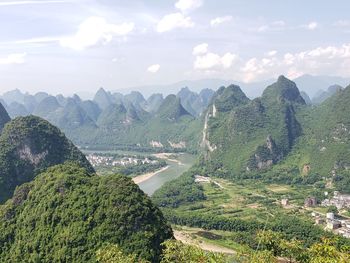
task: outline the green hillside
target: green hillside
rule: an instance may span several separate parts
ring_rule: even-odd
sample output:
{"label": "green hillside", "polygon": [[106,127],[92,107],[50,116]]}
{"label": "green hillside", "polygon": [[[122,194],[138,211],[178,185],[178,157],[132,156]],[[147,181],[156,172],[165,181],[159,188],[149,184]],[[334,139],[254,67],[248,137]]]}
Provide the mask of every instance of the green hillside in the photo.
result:
{"label": "green hillside", "polygon": [[251,171],[265,169],[279,162],[291,149],[296,139],[301,133],[301,128],[296,116],[296,112],[301,108],[305,107],[305,103],[294,83],[281,76],[276,83],[268,87],[264,92],[261,98],[258,98],[251,101],[245,96],[238,86],[231,86],[219,89],[213,100],[211,109],[206,113],[210,115],[207,119],[208,123],[207,138],[216,150],[209,152],[208,156],[212,163],[216,165],[220,164],[224,166],[225,170],[238,174],[247,171]]}
{"label": "green hillside", "polygon": [[0,102],[0,134],[6,123],[10,121],[10,118],[7,112],[2,104]]}
{"label": "green hillside", "polygon": [[350,152],[349,148],[350,138],[350,111],[348,102],[350,98],[350,85],[346,89],[337,91],[334,95],[317,107],[311,107],[304,111],[298,113],[303,129],[303,136],[301,137],[291,153],[285,161],[282,167],[291,171],[293,170],[304,177],[331,178],[338,190],[344,191],[350,193],[350,174],[348,171],[350,167]]}
{"label": "green hillside", "polygon": [[90,172],[94,172],[92,167],[85,157],[65,136],[60,130],[46,121],[38,117],[30,116],[26,117],[18,117],[7,124],[0,137],[0,203],[11,197],[14,190],[18,186],[33,179],[40,172],[53,165],[62,163],[69,160],[78,162]]}
{"label": "green hillside", "polygon": [[172,230],[167,224],[160,211],[153,205],[151,201],[129,178],[122,176],[97,176],[73,163],[65,163],[51,168],[36,177],[32,182],[24,184],[16,189],[13,198],[0,207],[0,215],[2,219],[0,223],[0,262],[96,262],[96,254],[98,250],[110,244],[117,245],[127,254],[135,254],[140,259],[146,259],[152,262],[158,262],[161,251],[161,243],[172,237]]}
{"label": "green hillside", "polygon": [[89,133],[87,129],[80,129],[78,133],[74,134],[69,133],[73,140],[83,146],[96,147],[115,148],[145,149],[154,151],[161,150],[183,150],[193,151],[198,149],[200,136],[201,125],[200,120],[196,119],[184,109],[179,98],[174,95],[168,95],[161,104],[158,109],[153,115],[129,102],[122,104],[113,104],[107,107],[99,116],[96,123],[96,128],[90,129]]}
{"label": "green hillside", "polygon": [[207,168],[208,173],[229,177],[248,178],[263,178],[271,182],[319,184],[324,186],[328,181],[328,187],[332,187],[345,192],[350,192],[350,152],[349,148],[350,138],[350,110],[348,102],[350,98],[350,86],[343,90],[338,89],[333,96],[318,106],[307,106],[295,83],[282,76],[275,83],[267,87],[261,97],[250,101],[244,97],[238,86],[235,91],[231,88],[220,88],[214,96],[213,100],[206,113],[207,127],[205,131],[202,144],[204,151],[204,164]]}

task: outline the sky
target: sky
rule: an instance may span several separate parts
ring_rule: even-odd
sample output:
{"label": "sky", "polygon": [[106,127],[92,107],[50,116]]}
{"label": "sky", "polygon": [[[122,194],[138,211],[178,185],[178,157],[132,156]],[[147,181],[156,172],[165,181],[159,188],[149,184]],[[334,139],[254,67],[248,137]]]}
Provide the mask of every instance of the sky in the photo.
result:
{"label": "sky", "polygon": [[323,1],[317,0],[264,0],[127,0],[0,0],[0,94],[8,90],[17,89],[30,92],[46,91],[50,93],[71,94],[77,92],[93,93],[101,86],[109,90],[118,90],[129,87],[156,84],[166,84],[184,80],[208,79],[215,78],[248,82],[254,82],[274,78],[282,74],[293,79],[304,74],[350,77],[350,19],[348,14],[350,9],[350,1],[346,0]]}

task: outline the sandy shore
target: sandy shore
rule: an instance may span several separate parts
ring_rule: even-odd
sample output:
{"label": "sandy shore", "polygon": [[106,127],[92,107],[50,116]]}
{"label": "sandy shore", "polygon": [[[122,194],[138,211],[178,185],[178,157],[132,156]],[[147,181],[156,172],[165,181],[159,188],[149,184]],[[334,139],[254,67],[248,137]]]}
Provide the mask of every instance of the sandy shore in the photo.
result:
{"label": "sandy shore", "polygon": [[176,159],[174,159],[170,158],[171,155],[175,155],[172,153],[158,153],[156,154],[152,154],[153,156],[157,158],[166,160],[178,163],[179,165],[183,165],[183,163]]}
{"label": "sandy shore", "polygon": [[168,169],[169,167],[170,166],[166,166],[154,172],[152,172],[144,174],[137,176],[132,179],[135,182],[133,183],[139,184],[149,179],[157,174],[162,172]]}

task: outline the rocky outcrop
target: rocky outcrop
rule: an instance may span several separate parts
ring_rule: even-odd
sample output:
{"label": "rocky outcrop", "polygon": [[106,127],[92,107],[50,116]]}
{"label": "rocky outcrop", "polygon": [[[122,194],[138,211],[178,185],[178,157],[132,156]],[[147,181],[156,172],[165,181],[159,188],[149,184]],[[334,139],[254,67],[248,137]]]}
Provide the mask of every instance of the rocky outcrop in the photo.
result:
{"label": "rocky outcrop", "polygon": [[5,127],[0,137],[0,204],[11,197],[16,187],[33,180],[40,172],[54,165],[64,163],[68,161],[76,162],[81,166],[87,169],[90,173],[94,173],[94,169],[83,154],[70,142],[60,130],[46,121],[38,117],[31,116],[25,117],[18,117],[8,123]]}
{"label": "rocky outcrop", "polygon": [[205,116],[204,125],[202,132],[202,139],[201,146],[206,154],[206,159],[208,156],[208,152],[210,153],[216,150],[217,148],[217,146],[210,143],[209,138],[208,126],[208,122],[210,117],[215,117],[216,115],[216,111],[215,104],[213,104],[210,110],[208,110]]}
{"label": "rocky outcrop", "polygon": [[274,164],[281,160],[283,156],[283,154],[278,148],[276,144],[270,135],[269,135],[266,140],[265,144],[258,147],[255,152],[251,157],[246,168],[247,171],[257,170],[261,170],[266,169],[270,167]]}
{"label": "rocky outcrop", "polygon": [[309,164],[305,164],[303,165],[302,174],[304,175],[308,175],[310,173],[311,169],[311,165]]}
{"label": "rocky outcrop", "polygon": [[18,157],[22,160],[31,163],[32,165],[37,166],[40,162],[44,160],[48,153],[47,149],[40,153],[34,153],[31,148],[30,145],[26,144],[22,145],[17,151]]}

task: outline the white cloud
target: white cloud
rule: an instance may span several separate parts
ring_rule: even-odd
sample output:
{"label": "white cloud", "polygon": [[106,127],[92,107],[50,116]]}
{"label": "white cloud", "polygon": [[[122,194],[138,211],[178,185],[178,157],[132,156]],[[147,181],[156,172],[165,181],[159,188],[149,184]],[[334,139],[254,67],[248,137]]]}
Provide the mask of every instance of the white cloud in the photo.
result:
{"label": "white cloud", "polygon": [[228,22],[232,20],[232,16],[224,16],[222,17],[217,17],[213,19],[210,21],[210,25],[213,27],[217,26],[223,23]]}
{"label": "white cloud", "polygon": [[[271,74],[269,78],[274,75],[273,69],[276,69],[276,65],[278,62],[276,58],[264,58],[260,60],[257,58],[251,58],[241,67],[242,77],[243,81],[248,82],[254,81],[256,79],[262,76],[267,76],[265,75]],[[278,72],[280,71],[275,71]]]}
{"label": "white cloud", "polygon": [[212,69],[221,65],[221,58],[219,55],[212,53],[207,53],[201,56],[197,56],[195,61],[194,64],[194,68],[200,70],[208,70]]}
{"label": "white cloud", "polygon": [[208,71],[212,70],[227,69],[231,67],[233,63],[233,62],[237,57],[236,55],[229,53],[227,53],[221,57],[220,55],[213,53],[210,52],[203,55],[197,56],[194,63],[194,68],[198,70],[208,70]]}
{"label": "white cloud", "polygon": [[160,65],[159,64],[156,64],[149,66],[147,69],[148,72],[153,73],[157,73],[159,71],[160,67]]}
{"label": "white cloud", "polygon": [[295,57],[294,55],[290,53],[286,53],[283,58],[284,63],[287,65],[293,65],[295,62]]}
{"label": "white cloud", "polygon": [[305,27],[310,30],[316,30],[314,29],[318,28],[318,23],[316,22],[311,22]]}
{"label": "white cloud", "polygon": [[18,40],[10,42],[8,43],[17,44],[39,44],[46,43],[59,42],[62,37],[38,37],[36,38],[32,38],[28,39]]}
{"label": "white cloud", "polygon": [[225,55],[221,57],[221,63],[224,69],[230,68],[231,67],[233,62],[237,57],[237,56],[233,54],[228,52],[229,53],[223,54]]}
{"label": "white cloud", "polygon": [[79,26],[78,30],[76,34],[70,37],[62,38],[60,41],[61,46],[77,50],[82,50],[86,48],[94,46],[101,43],[105,44],[111,41],[114,36],[125,36],[132,32],[134,28],[134,24],[133,23],[111,24],[107,22],[104,18],[100,17],[90,17],[82,22]]}
{"label": "white cloud", "polygon": [[284,74],[292,78],[305,74],[326,75],[330,72],[334,75],[338,75],[349,76],[348,68],[350,67],[350,43],[339,46],[318,47],[313,49],[294,53],[286,53],[280,56],[258,58],[254,57],[245,62],[241,67],[240,71],[242,80],[249,82],[259,79],[265,79],[273,77],[277,75]]}
{"label": "white cloud", "polygon": [[183,12],[184,12],[195,9],[201,7],[203,3],[202,0],[180,0],[175,3],[175,7]]}
{"label": "white cloud", "polygon": [[266,55],[270,57],[275,56],[278,52],[276,50],[272,50],[268,52],[267,53]]}
{"label": "white cloud", "polygon": [[12,53],[14,54],[9,54],[8,56],[4,58],[0,58],[0,65],[17,64],[23,64],[25,61],[26,53]]}
{"label": "white cloud", "polygon": [[179,13],[174,13],[166,15],[158,22],[156,30],[160,33],[166,32],[178,28],[190,28],[194,26],[194,24],[191,19],[190,17],[186,17],[184,14],[177,12]]}
{"label": "white cloud", "polygon": [[194,69],[199,70],[209,71],[213,71],[230,68],[235,60],[238,59],[238,56],[234,54],[228,52],[222,56],[219,55],[211,52],[208,52],[208,45],[207,43],[203,43],[199,45],[198,45],[193,48],[193,52],[192,52],[195,57],[194,65]]}
{"label": "white cloud", "polygon": [[35,1],[4,1],[0,2],[0,6],[6,6],[21,5],[25,5],[42,4],[47,4],[62,3],[66,3],[69,1],[65,0],[37,0]]}
{"label": "white cloud", "polygon": [[263,25],[263,26],[258,27],[257,31],[263,33],[261,32],[265,32],[269,30],[271,28],[267,25]]}
{"label": "white cloud", "polygon": [[193,55],[197,55],[204,54],[208,52],[208,45],[207,43],[204,43],[200,44],[194,47],[193,50]]}

